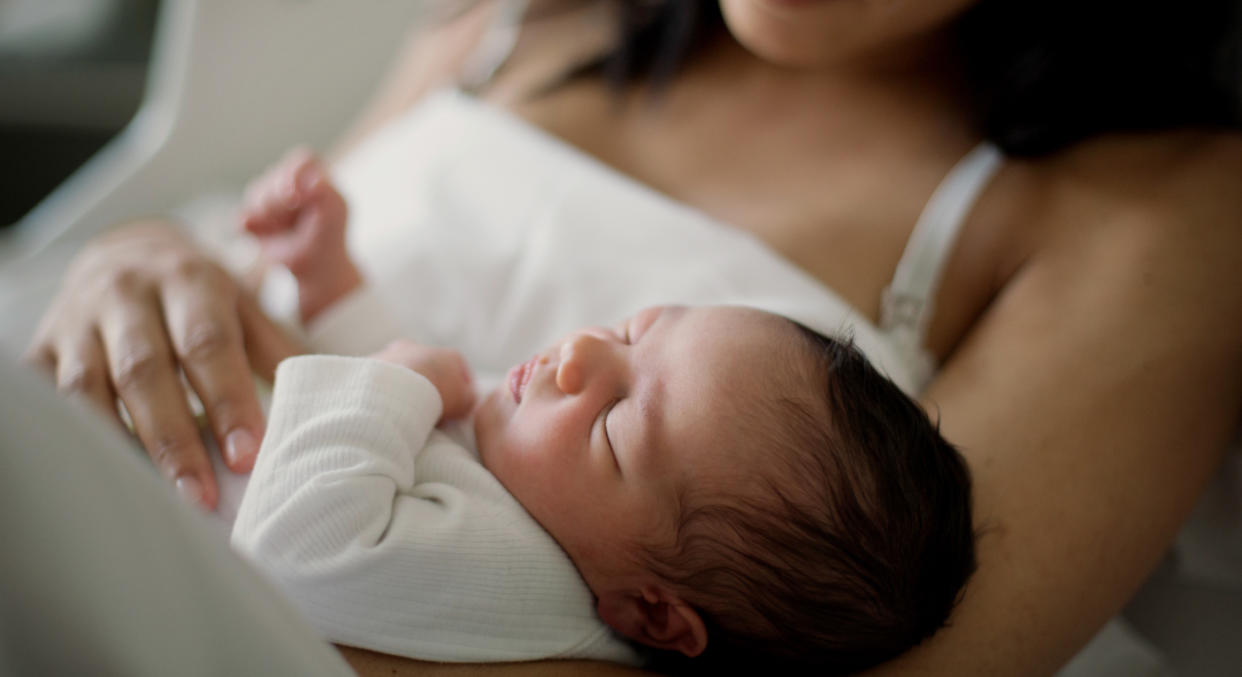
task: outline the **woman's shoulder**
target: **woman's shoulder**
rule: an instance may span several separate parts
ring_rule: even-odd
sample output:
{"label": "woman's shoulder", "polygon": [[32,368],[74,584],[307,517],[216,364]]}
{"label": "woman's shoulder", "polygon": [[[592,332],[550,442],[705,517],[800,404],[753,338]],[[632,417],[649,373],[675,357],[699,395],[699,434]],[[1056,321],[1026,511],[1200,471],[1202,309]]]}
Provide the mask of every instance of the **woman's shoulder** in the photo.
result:
{"label": "woman's shoulder", "polygon": [[[1119,223],[1135,229],[1145,225],[1155,236],[1172,228],[1171,237],[1190,228],[1214,232],[1224,239],[1242,236],[1242,133],[1199,130],[1183,130],[1154,133],[1115,134],[1087,140],[1053,155],[1028,163],[1033,184],[1049,204],[1044,216],[1056,216],[1048,226],[1076,227]],[[1102,220],[1097,217],[1106,211],[1112,217]]]}
{"label": "woman's shoulder", "polygon": [[1170,132],[1117,134],[1092,139],[1044,158],[1015,161],[1012,201],[1023,209],[1009,212],[1021,223],[1010,229],[1016,236],[1014,265],[1004,274],[1004,288],[1036,287],[1044,291],[1030,298],[1069,304],[1098,319],[1107,314],[1131,330],[1154,324],[1196,327],[1199,336],[1177,339],[1185,349],[1206,348],[1205,341],[1235,357],[1242,357],[1242,323],[1236,319],[1242,300],[1242,133],[1187,130]]}
{"label": "woman's shoulder", "polygon": [[[1195,290],[1204,293],[1224,285],[1227,289],[1212,295],[1224,305],[1234,289],[1242,295],[1237,272],[1242,265],[1242,133],[1187,131],[1117,134],[1092,138],[1053,154],[1035,158],[1009,157],[971,212],[941,294],[943,311],[975,287],[986,288],[985,300],[971,311],[941,322],[939,346],[952,346],[998,299],[1020,289],[1025,303],[1063,304],[1059,285],[1044,285],[1045,271],[1056,271],[1052,278],[1073,285],[1092,285],[1115,311],[1132,317],[1152,313],[1153,297],[1140,293],[1144,286],[1161,284],[1184,291]],[[1187,312],[1220,313],[1225,309],[1198,304]],[[933,325],[933,346],[936,340],[937,325]]]}
{"label": "woman's shoulder", "polygon": [[1013,178],[1004,190],[1010,218],[1023,222],[1010,229],[1016,234],[1014,273],[1025,262],[1037,257],[1080,257],[1096,245],[1101,251],[1111,250],[1110,258],[1122,262],[1128,255],[1141,256],[1149,264],[1156,262],[1192,273],[1222,272],[1238,268],[1242,254],[1242,132],[1181,130],[1155,133],[1128,133],[1097,137],[1045,157],[1011,161]]}

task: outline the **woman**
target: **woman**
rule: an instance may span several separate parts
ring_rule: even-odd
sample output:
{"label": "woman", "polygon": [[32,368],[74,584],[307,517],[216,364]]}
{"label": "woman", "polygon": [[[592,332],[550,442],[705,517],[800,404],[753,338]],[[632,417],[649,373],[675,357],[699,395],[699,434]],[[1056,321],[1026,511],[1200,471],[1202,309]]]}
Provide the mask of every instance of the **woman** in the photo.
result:
{"label": "woman", "polygon": [[[932,0],[919,3],[721,0],[723,23],[713,21],[713,3],[623,3],[630,35],[616,59],[598,60],[614,22],[603,3],[551,2],[532,7],[510,59],[478,88],[480,97],[662,193],[756,237],[874,321],[881,322],[882,298],[919,216],[945,174],[986,137],[1009,155],[965,215],[928,314],[924,346],[940,366],[921,396],[940,413],[943,433],[964,451],[976,481],[980,568],[946,630],[875,674],[1047,674],[1063,662],[1124,604],[1166,548],[1214,468],[1242,410],[1242,287],[1231,278],[1242,263],[1241,139],[1204,126],[1235,123],[1236,108],[1204,67],[1232,15],[1226,3],[1201,4],[1197,16],[1046,3]],[[263,422],[247,374],[247,362],[263,373],[294,349],[223,272],[162,224],[139,224],[102,237],[79,256],[32,346],[32,358],[54,372],[59,385],[106,407],[119,395],[152,459],[190,496],[214,506],[217,490],[175,377],[178,364],[206,406],[213,430],[233,470],[250,468]],[[412,41],[385,89],[350,139],[363,139],[434,87],[478,70],[477,44],[495,9],[486,4]],[[1128,36],[1134,45],[1100,44]]]}

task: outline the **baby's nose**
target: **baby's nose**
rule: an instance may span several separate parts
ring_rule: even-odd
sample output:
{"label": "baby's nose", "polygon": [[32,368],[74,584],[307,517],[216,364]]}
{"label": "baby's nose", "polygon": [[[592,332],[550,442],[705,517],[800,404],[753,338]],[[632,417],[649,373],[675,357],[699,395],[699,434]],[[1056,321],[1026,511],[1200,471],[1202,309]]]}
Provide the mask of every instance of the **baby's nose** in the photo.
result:
{"label": "baby's nose", "polygon": [[605,341],[591,333],[579,332],[566,339],[560,346],[560,360],[556,374],[557,387],[563,392],[572,395],[581,392],[586,386],[593,373],[597,371],[607,349]]}

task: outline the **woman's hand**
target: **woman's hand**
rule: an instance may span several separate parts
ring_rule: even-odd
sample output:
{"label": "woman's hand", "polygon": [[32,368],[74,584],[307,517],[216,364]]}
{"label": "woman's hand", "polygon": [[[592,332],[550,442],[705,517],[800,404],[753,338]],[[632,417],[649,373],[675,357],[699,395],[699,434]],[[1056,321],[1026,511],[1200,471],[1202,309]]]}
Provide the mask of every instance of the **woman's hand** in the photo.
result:
{"label": "woman's hand", "polygon": [[117,398],[124,404],[136,434],[154,462],[187,498],[214,510],[218,497],[217,485],[182,384],[182,372],[203,405],[213,433],[228,467],[237,473],[251,470],[264,430],[264,421],[250,371],[270,379],[278,361],[301,350],[278,329],[228,274],[167,224],[148,222],[126,226],[95,239],[71,264],[61,289],[40,324],[25,359],[53,374],[59,391],[90,401],[119,423]]}
{"label": "woman's hand", "polygon": [[450,349],[425,346],[406,340],[398,339],[370,357],[405,367],[422,375],[430,381],[440,394],[443,404],[442,420],[450,420],[463,417],[471,411],[475,398],[470,370],[465,360],[459,352]]}

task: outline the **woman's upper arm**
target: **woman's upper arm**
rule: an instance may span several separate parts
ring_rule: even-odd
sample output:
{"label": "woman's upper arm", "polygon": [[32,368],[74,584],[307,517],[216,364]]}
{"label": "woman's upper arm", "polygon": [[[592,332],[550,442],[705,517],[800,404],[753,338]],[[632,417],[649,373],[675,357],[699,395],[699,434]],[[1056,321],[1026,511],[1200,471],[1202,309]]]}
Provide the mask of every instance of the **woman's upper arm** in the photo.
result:
{"label": "woman's upper arm", "polygon": [[876,674],[1049,674],[1072,655],[1125,602],[1159,560],[1214,469],[1242,411],[1242,217],[1236,182],[1242,174],[1242,142],[1226,138],[1146,187],[1076,176],[1047,216],[1046,236],[950,359],[925,396],[931,411],[940,413],[943,433],[967,456],[974,477],[980,565],[948,627],[922,647]]}

